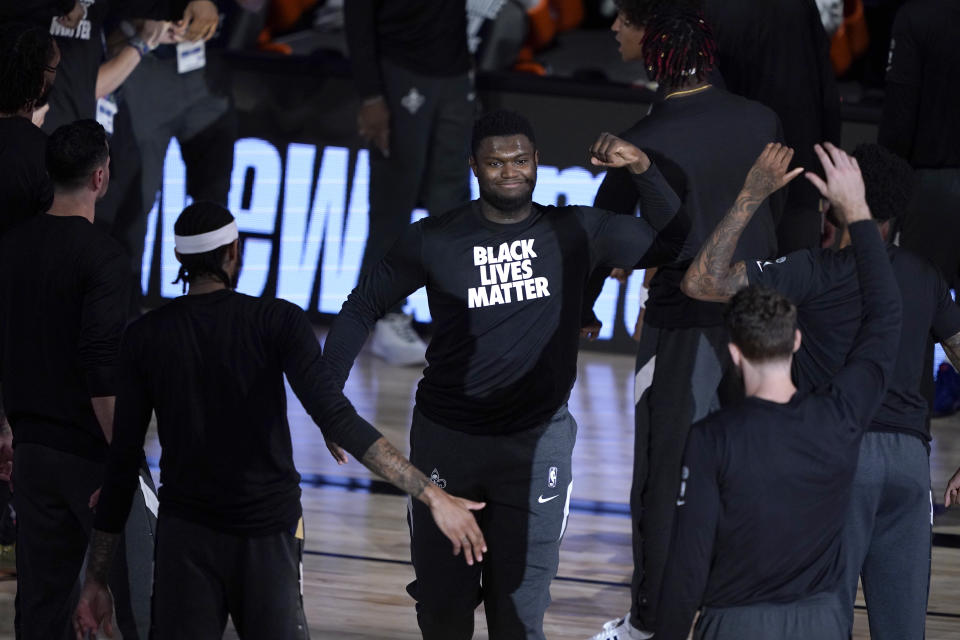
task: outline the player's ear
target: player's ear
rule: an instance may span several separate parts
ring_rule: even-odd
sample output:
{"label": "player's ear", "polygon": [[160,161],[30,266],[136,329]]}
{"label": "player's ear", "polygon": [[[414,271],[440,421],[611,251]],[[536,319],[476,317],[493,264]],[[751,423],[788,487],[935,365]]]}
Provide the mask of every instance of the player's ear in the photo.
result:
{"label": "player's ear", "polygon": [[728,348],[733,364],[739,369],[742,364],[742,353],[737,345],[732,342],[728,342]]}
{"label": "player's ear", "polygon": [[468,163],[475,177],[478,177],[478,167],[474,156],[471,154],[468,159]]}
{"label": "player's ear", "polygon": [[794,340],[793,353],[795,353],[799,350],[802,341],[802,337],[801,333],[799,329],[795,329],[795,336]]}

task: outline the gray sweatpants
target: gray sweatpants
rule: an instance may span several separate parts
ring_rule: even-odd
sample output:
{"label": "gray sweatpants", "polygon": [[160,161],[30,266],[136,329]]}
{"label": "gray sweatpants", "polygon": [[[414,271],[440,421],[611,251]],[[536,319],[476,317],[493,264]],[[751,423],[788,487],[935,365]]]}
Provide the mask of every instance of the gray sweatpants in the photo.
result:
{"label": "gray sweatpants", "polygon": [[489,549],[482,562],[468,567],[462,555],[452,556],[452,544],[435,525],[428,507],[414,500],[410,514],[411,550],[416,579],[407,590],[416,599],[418,619],[424,640],[471,640],[474,629],[474,609],[484,601],[490,640],[544,640],[543,618],[550,601],[550,584],[558,569],[560,541],[565,530],[572,487],[571,461],[577,425],[565,406],[544,424],[514,434],[485,436],[462,433],[433,423],[415,409],[410,437],[410,460],[433,481],[454,496],[486,502],[486,507],[476,515]]}
{"label": "gray sweatpants", "polygon": [[872,640],[922,640],[924,636],[929,585],[932,533],[932,499],[930,491],[929,455],[925,445],[918,437],[900,433],[867,432],[863,438],[843,538],[846,568],[843,584],[844,605],[850,629],[853,622],[853,609],[857,591],[858,576],[862,579]]}
{"label": "gray sweatpants", "polygon": [[736,607],[715,608],[704,607],[695,627],[694,640],[846,640],[849,636],[841,605],[836,594],[824,592],[793,603],[761,603]]}

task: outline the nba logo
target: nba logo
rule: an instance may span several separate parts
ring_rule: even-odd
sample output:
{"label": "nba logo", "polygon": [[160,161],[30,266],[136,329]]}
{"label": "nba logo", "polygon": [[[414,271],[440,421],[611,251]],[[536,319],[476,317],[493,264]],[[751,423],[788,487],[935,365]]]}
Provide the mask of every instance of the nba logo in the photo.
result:
{"label": "nba logo", "polygon": [[557,467],[553,466],[549,468],[548,475],[548,487],[553,488],[557,487],[557,481],[558,471]]}

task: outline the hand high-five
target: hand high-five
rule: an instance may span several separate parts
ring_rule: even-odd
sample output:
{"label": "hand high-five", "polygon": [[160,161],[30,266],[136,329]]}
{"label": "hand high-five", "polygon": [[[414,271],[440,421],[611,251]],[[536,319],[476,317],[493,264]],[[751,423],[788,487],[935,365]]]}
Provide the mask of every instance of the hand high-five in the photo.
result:
{"label": "hand high-five", "polygon": [[607,168],[615,168],[628,167],[631,172],[638,174],[645,172],[651,164],[647,155],[640,149],[634,145],[612,134],[603,132],[589,149],[591,165]]}
{"label": "hand high-five", "polygon": [[185,39],[191,42],[202,40],[208,40],[215,34],[219,24],[219,13],[216,5],[210,0],[192,0],[187,6],[183,15],[183,23],[187,28]]}
{"label": "hand high-five", "polygon": [[779,143],[768,143],[749,171],[744,184],[744,190],[749,191],[758,198],[764,199],[785,186],[803,171],[803,167],[798,167],[792,170],[787,170],[794,154],[794,149]]}
{"label": "hand high-five", "polygon": [[820,192],[824,198],[828,199],[841,221],[847,224],[872,218],[866,202],[864,182],[856,160],[827,141],[822,145],[815,145],[814,149],[823,165],[826,181],[809,171],[804,175]]}

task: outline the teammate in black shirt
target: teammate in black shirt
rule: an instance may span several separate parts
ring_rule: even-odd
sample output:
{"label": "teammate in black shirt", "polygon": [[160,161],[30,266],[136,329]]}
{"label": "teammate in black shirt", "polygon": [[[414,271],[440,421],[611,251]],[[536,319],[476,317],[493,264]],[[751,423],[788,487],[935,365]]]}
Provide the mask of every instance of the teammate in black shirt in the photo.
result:
{"label": "teammate in black shirt", "polygon": [[[801,343],[796,307],[787,298],[768,288],[752,286],[734,295],[726,311],[731,356],[742,373],[747,399],[736,407],[718,411],[691,428],[684,457],[672,545],[661,596],[655,637],[666,640],[686,639],[697,607],[702,607],[694,636],[699,640],[757,638],[842,640],[849,637],[849,623],[835,591],[841,582],[845,557],[841,542],[862,436],[893,375],[901,320],[901,304],[890,262],[865,200],[863,182],[855,161],[828,143],[826,153],[818,146],[827,182],[806,173],[849,227],[862,295],[862,322],[844,366],[831,380],[813,391],[797,390],[791,378],[791,359]],[[790,154],[776,148],[770,171],[754,167],[768,176],[759,180],[767,194],[784,177]],[[739,201],[737,207],[757,206],[749,195]]]}
{"label": "teammate in black shirt", "polygon": [[[128,296],[125,259],[118,245],[93,225],[95,203],[109,184],[109,158],[105,132],[98,123],[88,120],[61,127],[51,135],[46,148],[46,164],[56,190],[49,213],[31,216],[0,238],[0,381],[15,442],[15,501],[18,519],[18,637],[45,639],[59,637],[69,630],[69,597],[78,577],[94,516],[88,504],[101,481],[108,445],[112,434],[117,355]],[[143,501],[153,491],[147,474],[136,490],[137,505],[127,523],[124,554],[111,583],[124,595],[118,598],[118,619],[125,638],[145,638],[149,628],[149,592],[152,552],[152,517]]]}
{"label": "teammate in black shirt", "polygon": [[104,582],[136,481],[136,464],[153,410],[158,415],[158,433],[162,447],[159,533],[157,544],[153,639],[220,638],[229,612],[242,638],[308,638],[301,597],[300,567],[303,539],[299,478],[293,463],[283,375],[328,439],[343,446],[370,468],[423,502],[458,554],[462,546],[467,563],[481,560],[487,546],[470,510],[484,505],[451,497],[433,485],[360,416],[323,373],[320,347],[303,311],[286,301],[249,297],[233,292],[240,267],[237,226],[229,212],[214,203],[202,202],[187,207],[174,227],[181,277],[189,286],[189,294],[131,324],[122,346],[116,430],[90,548],[86,582],[74,620],[78,638],[104,623],[109,629],[110,597]]}
{"label": "teammate in black shirt", "polygon": [[409,226],[384,259],[357,284],[330,330],[324,355],[336,383],[342,386],[373,324],[397,301],[425,285],[434,319],[434,334],[427,351],[428,364],[418,388],[411,435],[411,461],[448,490],[488,503],[478,517],[492,551],[481,566],[458,566],[436,545],[441,535],[424,509],[414,503],[411,518],[412,556],[417,580],[407,588],[417,601],[418,620],[424,639],[462,640],[472,638],[475,607],[484,602],[491,637],[543,639],[543,614],[549,603],[549,585],[556,572],[572,487],[570,461],[577,426],[565,407],[575,374],[584,284],[598,264],[646,265],[677,249],[668,239],[683,234],[683,219],[673,220],[679,201],[641,150],[605,133],[592,147],[592,163],[606,167],[629,167],[639,190],[651,195],[645,220],[584,207],[547,207],[531,202],[539,158],[531,125],[521,115],[501,111],[485,115],[475,123],[470,164],[479,182],[481,198],[438,217],[427,218]]}
{"label": "teammate in black shirt", "polygon": [[[903,320],[895,371],[880,409],[872,417],[861,447],[851,502],[844,529],[845,571],[844,581],[845,611],[851,624],[859,576],[864,586],[872,635],[881,638],[922,638],[925,625],[931,536],[928,406],[919,389],[929,337],[942,341],[949,358],[960,365],[960,310],[952,300],[945,282],[932,264],[909,251],[890,245],[887,250],[903,301]],[[791,299],[798,306],[798,322],[805,339],[793,361],[793,377],[800,391],[809,391],[825,383],[841,368],[861,322],[861,299],[852,249],[799,251],[774,261],[729,262],[738,236],[754,205],[767,193],[749,178],[736,204],[717,228],[682,283],[690,296],[721,301],[746,284],[765,284]],[[904,161],[877,145],[862,145],[853,152],[865,178],[867,202],[884,238],[890,243],[896,232],[896,224],[910,200],[911,169]]]}
{"label": "teammate in black shirt", "polygon": [[48,209],[52,201],[53,191],[44,162],[47,136],[32,121],[33,114],[44,105],[55,80],[61,54],[54,40],[42,28],[20,23],[0,24],[0,86],[4,87],[0,95],[0,200],[3,204],[0,214],[0,235],[19,221]]}
{"label": "teammate in black shirt", "polygon": [[[681,252],[660,264],[650,284],[636,364],[638,377],[653,367],[652,384],[635,398],[635,441],[631,513],[633,524],[634,565],[629,616],[607,622],[593,640],[619,640],[648,637],[655,624],[656,604],[670,540],[669,533],[688,425],[743,394],[727,352],[721,305],[700,302],[683,295],[678,286],[689,263],[736,196],[743,178],[766,143],[783,138],[777,116],[764,105],[727,92],[709,83],[716,51],[711,31],[700,15],[683,6],[692,2],[659,3],[625,0],[614,27],[625,60],[642,60],[650,77],[658,81],[666,95],[648,114],[622,136],[648,153],[682,201],[691,226]],[[775,223],[784,200],[778,195],[764,203],[739,244],[738,256],[776,255]],[[593,204],[598,207],[633,215],[639,196],[623,170],[608,172]],[[593,279],[586,299],[592,304],[606,274],[601,272],[599,280]]]}

